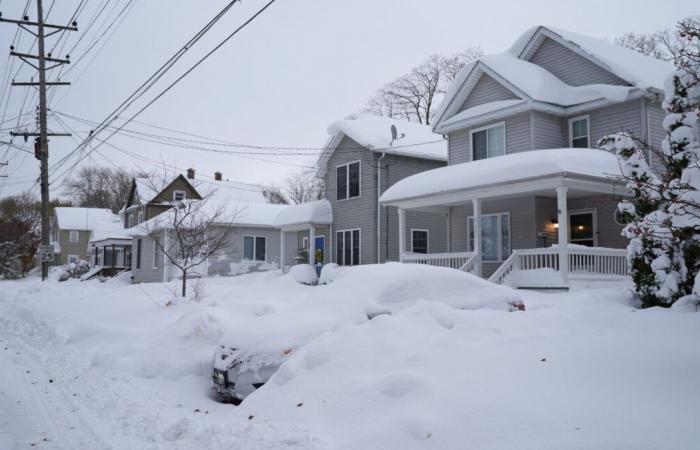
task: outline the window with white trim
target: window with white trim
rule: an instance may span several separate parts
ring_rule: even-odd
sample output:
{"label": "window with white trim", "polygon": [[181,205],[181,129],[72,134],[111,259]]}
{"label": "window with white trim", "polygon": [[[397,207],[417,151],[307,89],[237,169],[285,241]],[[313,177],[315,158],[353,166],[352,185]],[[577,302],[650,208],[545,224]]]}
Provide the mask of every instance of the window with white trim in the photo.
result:
{"label": "window with white trim", "polygon": [[78,263],[80,259],[78,255],[68,255],[67,259],[67,263],[70,264],[76,264]]}
{"label": "window with white trim", "polygon": [[414,253],[418,253],[427,254],[429,247],[429,231],[426,229],[411,229],[411,251]]}
{"label": "window with white trim", "polygon": [[177,202],[180,201],[182,201],[186,199],[186,192],[183,190],[174,190],[173,193],[173,200]]}
{"label": "window with white trim", "polygon": [[[481,216],[481,248],[483,261],[492,261],[496,262],[503,261],[508,258],[511,252],[511,244],[510,217],[509,213],[498,213],[496,214],[487,214]],[[474,229],[473,216],[468,216],[468,251],[474,252]]]}
{"label": "window with white trim", "polygon": [[71,230],[69,233],[69,240],[72,244],[73,243],[79,242],[79,231],[75,230]]}
{"label": "window with white trim", "polygon": [[337,257],[336,261],[338,265],[345,266],[360,265],[361,236],[360,229],[352,229],[350,230],[340,230],[336,232],[336,247]]}
{"label": "window with white trim", "polygon": [[244,236],[243,258],[247,260],[256,261],[266,261],[266,237],[256,236]]}
{"label": "window with white trim", "polygon": [[471,131],[471,143],[473,160],[477,160],[489,158],[497,156],[501,156],[505,154],[505,122],[491,125]]}
{"label": "window with white trim", "polygon": [[588,148],[590,144],[589,121],[589,116],[586,115],[569,119],[569,143],[571,148]]}
{"label": "window with white trim", "polygon": [[139,224],[143,222],[144,215],[142,210],[139,210],[138,213],[138,222]]}
{"label": "window with white trim", "polygon": [[343,200],[351,198],[355,198],[360,196],[360,162],[357,161],[336,167],[337,200]]}

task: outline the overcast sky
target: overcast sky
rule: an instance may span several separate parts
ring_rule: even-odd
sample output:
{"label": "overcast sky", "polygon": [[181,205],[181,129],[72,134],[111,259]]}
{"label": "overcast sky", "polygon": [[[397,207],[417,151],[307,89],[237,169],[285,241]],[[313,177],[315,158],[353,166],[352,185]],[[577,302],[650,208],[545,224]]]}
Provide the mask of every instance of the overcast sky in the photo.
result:
{"label": "overcast sky", "polygon": [[[647,32],[672,27],[678,19],[694,14],[686,0],[503,1],[473,2],[454,0],[280,0],[142,115],[138,121],[218,139],[240,143],[276,147],[322,147],[327,137],[326,128],[331,122],[359,110],[375,89],[405,72],[432,53],[450,54],[477,45],[487,53],[502,52],[530,26],[545,24],[607,39],[626,31]],[[77,62],[64,80],[75,82],[70,88],[59,87],[50,108],[63,113],[99,122],[227,3],[223,0],[137,0],[104,47],[103,40],[83,59]],[[280,182],[288,174],[314,164],[317,154],[305,155],[233,155],[170,147],[116,136],[110,142],[141,157],[183,169],[191,167],[208,176],[221,169],[225,178],[250,183]],[[144,97],[145,102],[268,1],[246,0],[232,9],[151,94]],[[8,177],[0,181],[0,197],[32,187],[39,163],[29,153],[8,149]],[[104,145],[82,164],[117,165],[129,168],[152,169],[145,162]],[[107,17],[106,27],[129,0],[111,0],[103,14],[70,57],[75,62],[84,52]],[[81,0],[57,0],[47,22],[66,22]],[[77,146],[70,138],[52,138],[50,145],[50,161],[56,161]],[[19,114],[26,88],[13,87],[5,120]],[[0,0],[0,10],[7,19],[20,16],[26,0]],[[85,30],[94,11],[106,0],[90,0],[78,20],[80,30]],[[8,49],[17,28],[13,24],[0,24],[0,48]],[[63,118],[83,138],[91,127]],[[17,51],[28,51],[33,39],[23,32]],[[127,128],[161,134],[167,132],[134,123]],[[8,139],[6,128],[17,122],[0,124],[0,140]],[[27,67],[16,76],[18,81],[34,75]],[[7,56],[0,56],[1,74],[7,71]],[[67,49],[80,37],[81,31],[71,34]],[[61,125],[51,119],[51,130],[63,131]],[[29,15],[36,18],[34,0]],[[53,193],[60,194],[60,187],[52,185]],[[21,121],[33,126],[33,117]],[[8,148],[0,145],[0,158]],[[53,0],[44,0],[46,10]],[[37,104],[25,105],[25,112]]]}

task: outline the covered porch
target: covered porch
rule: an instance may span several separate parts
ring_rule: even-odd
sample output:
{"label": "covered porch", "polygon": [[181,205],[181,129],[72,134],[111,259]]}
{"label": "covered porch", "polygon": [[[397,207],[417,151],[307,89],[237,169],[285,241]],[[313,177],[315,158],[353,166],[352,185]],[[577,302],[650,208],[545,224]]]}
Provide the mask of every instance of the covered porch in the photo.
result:
{"label": "covered porch", "polygon": [[326,199],[287,207],[279,213],[275,220],[275,227],[280,229],[280,265],[283,270],[289,265],[300,264],[309,264],[319,268],[331,260],[332,250],[332,209],[330,204]]}
{"label": "covered porch", "polygon": [[[619,172],[616,156],[606,152],[589,149],[557,149],[536,151],[499,157],[451,166],[419,174],[399,182],[382,197],[382,203],[398,207],[400,261],[454,268],[487,278],[494,283],[524,288],[567,288],[573,279],[598,280],[620,280],[627,276],[626,241],[619,235],[623,226],[615,216],[617,201],[629,193],[614,175]],[[405,215],[408,210],[442,212],[448,216],[449,252],[436,254],[417,254],[408,251]]]}
{"label": "covered porch", "polygon": [[99,267],[103,269],[123,270],[125,269],[130,270],[132,258],[132,243],[131,239],[121,238],[110,238],[91,242],[92,247],[90,260],[92,268]]}

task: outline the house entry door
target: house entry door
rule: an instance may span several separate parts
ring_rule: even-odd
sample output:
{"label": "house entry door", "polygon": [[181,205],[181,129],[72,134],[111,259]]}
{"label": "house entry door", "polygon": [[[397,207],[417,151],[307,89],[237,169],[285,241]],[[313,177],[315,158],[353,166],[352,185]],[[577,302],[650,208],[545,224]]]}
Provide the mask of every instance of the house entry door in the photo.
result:
{"label": "house entry door", "polygon": [[570,243],[592,247],[596,246],[597,242],[597,227],[595,210],[588,210],[584,211],[574,211],[569,214],[569,227]]}
{"label": "house entry door", "polygon": [[315,252],[314,263],[317,264],[319,263],[324,264],[325,256],[325,236],[315,236]]}

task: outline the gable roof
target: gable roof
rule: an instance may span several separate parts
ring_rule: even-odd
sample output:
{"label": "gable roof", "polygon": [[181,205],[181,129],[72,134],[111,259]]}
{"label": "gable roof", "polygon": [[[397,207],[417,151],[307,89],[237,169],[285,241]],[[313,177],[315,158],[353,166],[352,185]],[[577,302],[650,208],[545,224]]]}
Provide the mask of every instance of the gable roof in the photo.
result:
{"label": "gable roof", "polygon": [[54,211],[57,227],[62,230],[94,231],[98,229],[110,229],[115,223],[118,226],[123,226],[121,220],[118,215],[112,213],[110,209],[75,207],[55,207]]}
{"label": "gable roof", "polygon": [[[330,136],[319,159],[317,176],[324,177],[327,162],[345,135],[363,147],[373,152],[447,162],[447,143],[441,135],[433,133],[431,126],[391,118],[361,114],[352,114],[344,119],[336,121],[329,126],[327,131]],[[392,142],[391,125],[396,127],[399,138]]]}
{"label": "gable roof", "polygon": [[[138,204],[147,204],[151,202],[178,180],[184,181],[201,199],[201,195],[188,179],[184,175],[180,174],[167,183],[166,178],[157,176],[145,177],[134,177],[131,190],[127,202],[127,207],[136,204],[134,196],[138,193]],[[158,186],[164,186],[161,188]]]}
{"label": "gable roof", "polygon": [[[468,109],[460,112],[460,108],[482,74],[486,73],[511,90],[524,100],[544,103],[561,107],[569,107],[599,100],[614,102],[625,101],[634,90],[655,90],[662,93],[665,79],[673,70],[672,65],[605,41],[554,28],[539,26],[526,31],[506,53],[485,56],[466,65],[455,78],[436,113],[433,130],[443,131],[444,122],[449,120],[454,124],[453,116],[459,113],[462,121],[483,114],[483,109],[496,110],[479,104],[480,110]],[[596,84],[575,87],[567,84],[542,67],[527,61],[545,37],[549,38],[571,49],[629,83],[631,86]]]}

